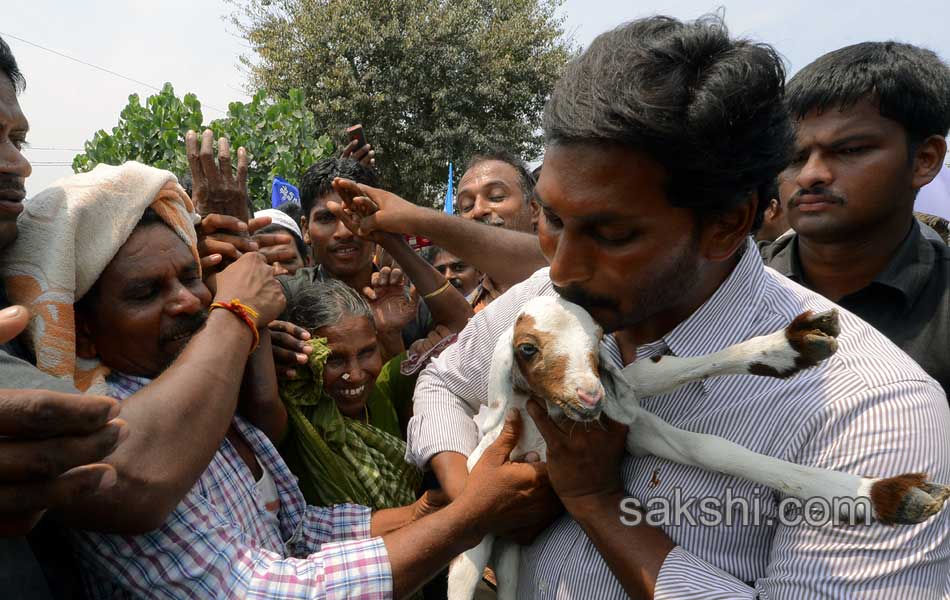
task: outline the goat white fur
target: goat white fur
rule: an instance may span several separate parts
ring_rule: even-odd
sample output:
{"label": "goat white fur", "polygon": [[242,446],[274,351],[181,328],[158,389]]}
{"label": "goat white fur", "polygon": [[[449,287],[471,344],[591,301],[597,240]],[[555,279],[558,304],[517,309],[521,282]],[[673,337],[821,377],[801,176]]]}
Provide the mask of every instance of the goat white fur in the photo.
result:
{"label": "goat white fur", "polygon": [[[496,343],[491,364],[488,401],[481,442],[467,460],[470,471],[504,426],[504,417],[511,408],[522,412],[522,437],[510,456],[514,461],[533,451],[546,460],[545,442],[525,409],[530,393],[547,400],[549,414],[589,423],[602,413],[628,426],[627,449],[633,456],[653,455],[676,462],[747,479],[802,500],[821,496],[831,504],[833,498],[853,498],[856,515],[840,514],[841,519],[865,518],[860,510],[870,508],[873,516],[884,523],[917,524],[937,513],[950,495],[949,487],[928,483],[921,474],[908,474],[886,479],[873,479],[791,463],[756,453],[720,437],[677,429],[640,407],[637,398],[662,394],[688,382],[718,375],[750,374],[786,377],[820,362],[837,350],[838,321],[836,311],[800,315],[784,330],[752,339],[707,356],[681,358],[669,356],[636,362],[620,371],[599,354],[602,330],[582,308],[557,297],[537,297],[527,304],[513,326]],[[450,600],[470,600],[489,560],[495,567],[499,600],[515,600],[521,549],[512,542],[487,536],[479,545],[457,558],[450,566],[448,596]]]}

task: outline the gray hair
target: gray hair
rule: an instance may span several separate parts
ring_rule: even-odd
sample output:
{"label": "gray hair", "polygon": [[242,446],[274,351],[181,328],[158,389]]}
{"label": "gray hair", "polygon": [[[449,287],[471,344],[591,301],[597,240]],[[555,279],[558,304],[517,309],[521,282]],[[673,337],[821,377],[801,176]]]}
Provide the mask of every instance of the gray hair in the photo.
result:
{"label": "gray hair", "polygon": [[365,299],[355,289],[336,279],[330,279],[315,283],[297,295],[290,313],[291,322],[313,333],[323,327],[338,324],[347,317],[354,316],[367,318],[373,320],[371,309]]}

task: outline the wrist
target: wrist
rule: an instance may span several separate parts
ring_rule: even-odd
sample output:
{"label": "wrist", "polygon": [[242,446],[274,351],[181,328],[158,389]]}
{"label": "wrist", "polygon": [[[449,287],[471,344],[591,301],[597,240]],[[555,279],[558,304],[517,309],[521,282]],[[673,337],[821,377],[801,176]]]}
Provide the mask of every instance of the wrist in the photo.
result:
{"label": "wrist", "polygon": [[569,497],[560,497],[562,504],[575,520],[582,523],[588,520],[598,519],[607,516],[615,516],[619,519],[621,514],[620,505],[626,495],[622,487],[611,490]]}

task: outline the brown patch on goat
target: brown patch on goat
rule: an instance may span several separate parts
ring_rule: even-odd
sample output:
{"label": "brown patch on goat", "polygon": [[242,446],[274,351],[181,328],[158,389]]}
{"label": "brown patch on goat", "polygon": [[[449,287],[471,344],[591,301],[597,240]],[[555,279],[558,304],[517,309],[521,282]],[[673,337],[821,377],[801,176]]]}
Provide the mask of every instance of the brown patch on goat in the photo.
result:
{"label": "brown patch on goat", "polygon": [[[840,334],[840,328],[837,310],[832,309],[821,313],[815,313],[807,311],[797,316],[785,330],[786,337],[792,347],[798,354],[795,360],[796,369],[801,370],[815,365],[832,355],[837,349],[836,336]],[[791,375],[794,371],[784,375]]]}
{"label": "brown patch on goat", "polygon": [[[512,341],[512,350],[520,371],[534,394],[543,398],[554,400],[568,396],[562,388],[568,365],[567,356],[551,356],[550,350],[554,347],[556,336],[538,329],[534,318],[530,315],[522,314],[515,323]],[[531,359],[525,359],[517,350],[519,346],[526,343],[537,346],[539,350]]]}
{"label": "brown patch on goat", "polygon": [[876,481],[872,486],[870,495],[875,513],[879,521],[889,524],[914,524],[922,522],[938,512],[950,496],[950,488],[926,482],[926,475],[922,473],[910,473]]}
{"label": "brown patch on goat", "polygon": [[748,367],[748,372],[753,375],[766,376],[780,378],[784,378],[790,376],[795,372],[793,370],[782,372],[775,368],[766,364],[756,362],[758,363],[751,363]]}

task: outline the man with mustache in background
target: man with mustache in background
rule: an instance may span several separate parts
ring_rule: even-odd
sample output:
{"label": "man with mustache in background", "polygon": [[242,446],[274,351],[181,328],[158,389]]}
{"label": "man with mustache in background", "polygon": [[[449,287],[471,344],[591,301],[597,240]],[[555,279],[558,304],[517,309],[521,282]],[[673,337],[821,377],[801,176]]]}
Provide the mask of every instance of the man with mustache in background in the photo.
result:
{"label": "man with mustache in background", "polygon": [[945,159],[950,118],[950,70],[932,51],[896,42],[864,42],[828,53],[804,68],[789,81],[786,100],[793,119],[797,119],[796,150],[792,162],[779,176],[781,200],[795,234],[783,236],[763,251],[767,265],[864,318],[919,363],[948,392],[950,383],[950,250],[943,241],[927,239],[912,213],[917,191],[935,177]]}

